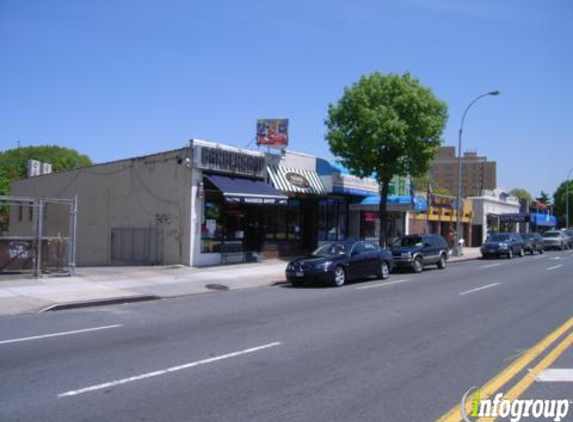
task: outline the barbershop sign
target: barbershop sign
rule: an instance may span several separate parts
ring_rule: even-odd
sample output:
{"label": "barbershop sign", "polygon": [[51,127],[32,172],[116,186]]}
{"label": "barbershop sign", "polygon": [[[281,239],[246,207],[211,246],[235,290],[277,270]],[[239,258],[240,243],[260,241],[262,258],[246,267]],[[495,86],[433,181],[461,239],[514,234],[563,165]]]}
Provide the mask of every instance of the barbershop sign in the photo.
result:
{"label": "barbershop sign", "polygon": [[248,153],[235,150],[220,148],[209,147],[197,144],[194,148],[194,159],[195,165],[199,168],[224,173],[247,176],[264,178],[266,173],[265,157],[261,155]]}

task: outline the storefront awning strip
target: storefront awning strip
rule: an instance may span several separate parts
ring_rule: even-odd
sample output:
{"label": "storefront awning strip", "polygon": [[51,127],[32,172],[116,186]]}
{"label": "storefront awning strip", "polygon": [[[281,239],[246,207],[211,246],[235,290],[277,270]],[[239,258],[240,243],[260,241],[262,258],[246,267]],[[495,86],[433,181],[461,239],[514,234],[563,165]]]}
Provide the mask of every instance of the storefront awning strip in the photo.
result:
{"label": "storefront awning strip", "polygon": [[222,192],[225,197],[246,198],[273,199],[279,201],[283,201],[289,199],[284,194],[268,184],[260,180],[256,180],[238,177],[231,177],[211,174],[204,176]]}
{"label": "storefront awning strip", "polygon": [[296,193],[316,195],[326,195],[326,190],[318,175],[315,171],[275,166],[268,166],[267,169],[269,176],[274,187],[284,192],[291,193]]}

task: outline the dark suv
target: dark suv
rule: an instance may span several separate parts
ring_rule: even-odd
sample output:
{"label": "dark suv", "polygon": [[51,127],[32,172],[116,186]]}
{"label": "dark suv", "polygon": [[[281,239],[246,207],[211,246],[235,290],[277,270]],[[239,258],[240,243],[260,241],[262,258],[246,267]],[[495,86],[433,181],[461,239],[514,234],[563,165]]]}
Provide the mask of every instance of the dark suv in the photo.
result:
{"label": "dark suv", "polygon": [[528,234],[520,234],[524,242],[524,251],[529,253],[533,255],[537,252],[543,255],[544,251],[543,238],[539,233],[532,233]]}
{"label": "dark suv", "polygon": [[490,236],[481,247],[481,253],[484,259],[493,256],[505,256],[510,259],[517,255],[523,257],[525,253],[525,245],[521,236],[516,233],[498,233]]}
{"label": "dark suv", "polygon": [[392,253],[396,267],[407,267],[412,269],[416,272],[422,272],[425,265],[436,265],[441,269],[445,269],[448,256],[448,247],[446,241],[442,236],[431,234],[425,234],[423,235],[409,235],[398,238],[392,245]]}

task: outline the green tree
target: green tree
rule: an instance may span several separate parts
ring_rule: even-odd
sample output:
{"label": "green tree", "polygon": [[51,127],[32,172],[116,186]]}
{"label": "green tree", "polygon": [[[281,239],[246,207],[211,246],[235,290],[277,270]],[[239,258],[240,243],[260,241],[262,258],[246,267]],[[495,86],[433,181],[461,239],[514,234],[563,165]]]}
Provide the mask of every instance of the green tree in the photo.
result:
{"label": "green tree", "polygon": [[342,97],[336,104],[330,104],[326,121],[327,131],[326,137],[331,151],[352,174],[361,177],[375,177],[379,183],[381,200],[379,209],[381,225],[380,236],[380,245],[385,246],[388,235],[387,214],[388,187],[393,176],[405,176],[420,177],[427,173],[429,166],[441,143],[440,138],[447,120],[447,105],[435,97],[431,90],[421,85],[418,79],[413,78],[409,73],[403,75],[391,74],[382,74],[377,72],[367,76],[362,76],[358,82],[346,88]]}
{"label": "green tree", "polygon": [[66,170],[88,166],[92,164],[91,160],[85,155],[80,154],[76,150],[55,146],[32,146],[0,151],[0,195],[9,195],[10,182],[26,177],[28,160],[32,159],[51,164],[54,172]]}
{"label": "green tree", "polygon": [[[555,215],[560,223],[560,225],[565,226],[566,222],[566,215],[567,181],[563,181],[559,186],[555,192],[553,196],[554,202],[554,206],[553,210]],[[569,180],[568,184],[569,214],[569,222],[571,226],[573,219],[573,180]]]}
{"label": "green tree", "polygon": [[535,200],[531,194],[526,190],[522,188],[514,188],[509,192],[511,195],[516,197],[520,199],[524,199],[530,202],[534,202]]}
{"label": "green tree", "polygon": [[551,205],[551,198],[546,192],[542,191],[541,190],[540,196],[536,198],[536,201],[543,204],[547,205]]}

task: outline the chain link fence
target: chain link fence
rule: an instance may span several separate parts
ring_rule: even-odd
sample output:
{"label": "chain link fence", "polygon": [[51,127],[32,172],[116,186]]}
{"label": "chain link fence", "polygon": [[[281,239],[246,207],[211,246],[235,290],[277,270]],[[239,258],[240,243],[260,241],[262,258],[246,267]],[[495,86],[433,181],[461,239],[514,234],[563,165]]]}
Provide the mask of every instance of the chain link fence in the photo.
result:
{"label": "chain link fence", "polygon": [[35,198],[4,196],[0,196],[0,274],[15,273],[26,273],[37,277],[48,275],[73,275],[75,268],[77,199]]}

